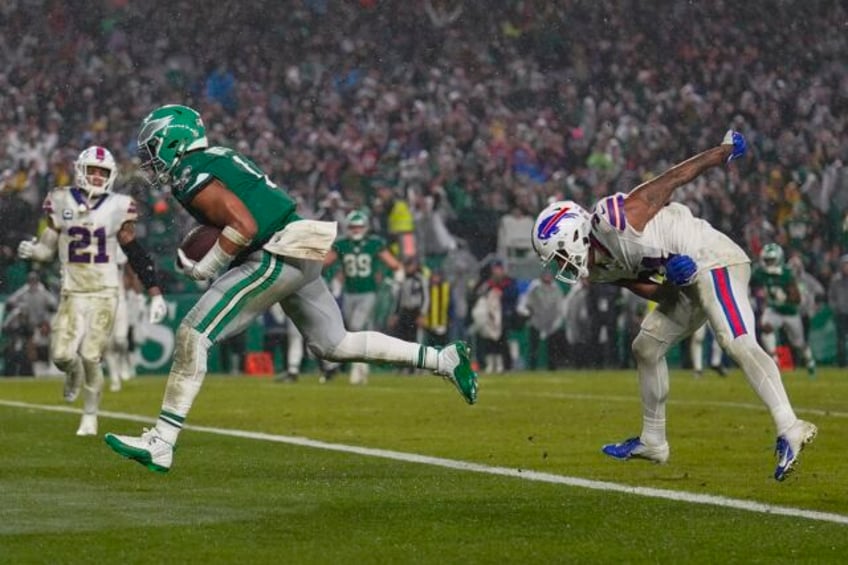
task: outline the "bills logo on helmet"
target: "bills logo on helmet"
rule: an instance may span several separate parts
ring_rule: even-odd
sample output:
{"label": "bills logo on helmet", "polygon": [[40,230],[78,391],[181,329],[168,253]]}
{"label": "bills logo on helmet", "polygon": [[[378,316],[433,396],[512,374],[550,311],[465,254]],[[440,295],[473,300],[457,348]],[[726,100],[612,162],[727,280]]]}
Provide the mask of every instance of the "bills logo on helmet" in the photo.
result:
{"label": "bills logo on helmet", "polygon": [[538,239],[543,241],[548,239],[559,232],[559,222],[564,219],[569,218],[575,218],[580,216],[571,207],[565,206],[553,214],[542,220],[539,224],[537,235]]}

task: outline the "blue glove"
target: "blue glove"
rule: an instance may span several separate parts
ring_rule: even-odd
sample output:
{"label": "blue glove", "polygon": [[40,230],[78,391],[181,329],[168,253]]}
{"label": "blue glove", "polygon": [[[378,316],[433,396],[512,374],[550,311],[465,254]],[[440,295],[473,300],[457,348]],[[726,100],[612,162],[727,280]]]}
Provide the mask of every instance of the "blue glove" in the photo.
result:
{"label": "blue glove", "polygon": [[745,154],[747,147],[747,143],[744,137],[741,133],[732,130],[728,130],[722,142],[722,145],[732,145],[732,150],[730,155],[727,159],[728,162],[741,158]]}
{"label": "blue glove", "polygon": [[671,255],[665,264],[666,276],[675,286],[687,286],[693,282],[697,273],[697,266],[693,259],[687,255]]}

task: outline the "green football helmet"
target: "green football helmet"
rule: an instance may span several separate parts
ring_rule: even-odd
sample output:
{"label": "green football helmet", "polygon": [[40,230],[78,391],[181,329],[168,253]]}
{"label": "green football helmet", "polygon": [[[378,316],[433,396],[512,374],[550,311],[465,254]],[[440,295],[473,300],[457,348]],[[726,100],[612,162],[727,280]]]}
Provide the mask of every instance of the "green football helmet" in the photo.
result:
{"label": "green football helmet", "polygon": [[360,240],[364,238],[366,234],[368,226],[368,219],[366,214],[359,210],[353,210],[346,217],[346,227],[349,237],[354,240]]}
{"label": "green football helmet", "polygon": [[761,250],[759,259],[762,266],[766,272],[773,274],[780,274],[782,271],[784,263],[784,252],[780,245],[773,243],[768,243]]}
{"label": "green football helmet", "polygon": [[154,110],[144,119],[137,138],[139,155],[142,169],[155,186],[169,184],[172,171],[187,152],[197,149],[204,149],[208,147],[205,127],[199,113],[191,108],[181,105],[165,105]]}

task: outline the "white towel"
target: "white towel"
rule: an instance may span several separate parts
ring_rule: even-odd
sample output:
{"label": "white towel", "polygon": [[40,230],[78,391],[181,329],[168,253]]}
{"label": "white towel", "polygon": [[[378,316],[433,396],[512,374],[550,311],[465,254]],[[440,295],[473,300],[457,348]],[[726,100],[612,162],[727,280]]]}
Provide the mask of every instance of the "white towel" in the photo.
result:
{"label": "white towel", "polygon": [[337,222],[306,220],[299,220],[289,224],[274,234],[268,242],[263,245],[264,249],[273,254],[297,258],[322,261],[330,250],[337,234]]}

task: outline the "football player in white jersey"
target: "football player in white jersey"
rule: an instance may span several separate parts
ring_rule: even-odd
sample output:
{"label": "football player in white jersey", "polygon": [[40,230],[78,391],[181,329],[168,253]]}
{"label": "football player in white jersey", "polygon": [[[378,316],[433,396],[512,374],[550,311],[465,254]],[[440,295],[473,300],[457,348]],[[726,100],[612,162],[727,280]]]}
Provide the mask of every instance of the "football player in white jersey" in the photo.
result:
{"label": "football player in white jersey", "polygon": [[157,283],[153,260],[135,239],[136,205],[130,196],[110,192],[118,173],[115,161],[109,150],[99,146],[93,146],[82,151],[75,163],[75,186],[58,187],[51,190],[44,202],[43,209],[47,219],[47,226],[38,239],[21,241],[18,248],[19,258],[43,262],[51,261],[58,251],[62,275],[61,298],[52,328],[51,339],[51,357],[55,365],[66,374],[64,399],[73,403],[82,387],[84,400],[83,413],[77,436],[97,435],[97,415],[103,383],[101,359],[111,337],[119,286],[117,258],[119,245],[144,283],[151,297],[151,319],[157,322],[164,318],[167,308]]}
{"label": "football player in white jersey", "polygon": [[743,156],[747,145],[740,133],[728,131],[721,145],[694,156],[625,194],[619,193],[599,200],[591,214],[572,201],[554,202],[538,215],[532,234],[533,247],[545,266],[554,267],[557,279],[572,284],[581,279],[617,284],[659,304],[644,320],[632,346],[638,369],[643,411],[642,434],[602,448],[604,453],[617,459],[641,458],[664,464],[670,455],[666,434],[666,400],[669,388],[666,352],[708,320],[722,348],[742,368],[750,385],[770,410],[777,432],[775,479],[782,480],[792,469],[802,448],[816,436],[817,427],[796,417],[787,395],[777,365],[756,341],[753,311],[747,297],[751,269],[749,257],[735,242],[703,220],[694,217],[687,206],[669,201],[675,189],[690,182],[706,170]]}
{"label": "football player in white jersey", "polygon": [[121,391],[123,381],[129,380],[129,359],[130,311],[129,296],[130,290],[126,287],[132,273],[128,272],[126,255],[118,246],[116,260],[118,268],[118,286],[117,299],[111,340],[104,354],[104,359],[109,375],[111,393]]}

